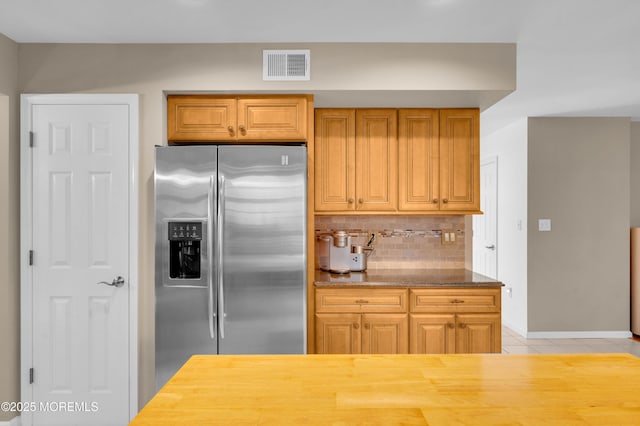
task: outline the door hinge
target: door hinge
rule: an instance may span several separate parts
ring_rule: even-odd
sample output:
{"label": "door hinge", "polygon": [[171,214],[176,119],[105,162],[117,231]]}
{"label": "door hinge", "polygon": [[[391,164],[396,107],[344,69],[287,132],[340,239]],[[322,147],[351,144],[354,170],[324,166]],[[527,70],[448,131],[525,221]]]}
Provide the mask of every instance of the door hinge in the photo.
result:
{"label": "door hinge", "polygon": [[34,261],[34,252],[33,250],[29,250],[29,255],[28,253],[29,259],[29,265],[32,266]]}
{"label": "door hinge", "polygon": [[35,132],[31,131],[29,133],[29,147],[34,147],[34,133]]}
{"label": "door hinge", "polygon": [[29,371],[29,384],[33,384],[34,382],[34,368],[30,368]]}

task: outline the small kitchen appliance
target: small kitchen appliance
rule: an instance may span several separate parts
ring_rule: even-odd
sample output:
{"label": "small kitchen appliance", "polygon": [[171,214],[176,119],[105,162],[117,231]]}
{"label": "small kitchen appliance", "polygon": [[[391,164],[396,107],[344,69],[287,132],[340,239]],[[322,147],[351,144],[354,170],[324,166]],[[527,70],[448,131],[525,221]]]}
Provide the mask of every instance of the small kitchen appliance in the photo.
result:
{"label": "small kitchen appliance", "polygon": [[363,251],[361,246],[352,246],[351,241],[351,237],[344,231],[337,231],[332,234],[323,234],[318,237],[318,259],[320,269],[335,273],[361,272],[366,270],[366,255]]}

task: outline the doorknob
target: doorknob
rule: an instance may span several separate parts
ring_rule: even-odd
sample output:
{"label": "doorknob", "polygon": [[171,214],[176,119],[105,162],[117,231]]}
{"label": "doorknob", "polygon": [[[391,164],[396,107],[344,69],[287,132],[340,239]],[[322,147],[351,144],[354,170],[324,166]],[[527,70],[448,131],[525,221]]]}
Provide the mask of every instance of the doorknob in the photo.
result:
{"label": "doorknob", "polygon": [[98,284],[102,284],[119,288],[123,286],[125,282],[124,278],[121,276],[117,276],[116,279],[115,277],[111,283],[104,281],[98,282]]}
{"label": "doorknob", "polygon": [[486,246],[484,247],[491,250],[495,250],[495,245],[491,244],[493,245]]}

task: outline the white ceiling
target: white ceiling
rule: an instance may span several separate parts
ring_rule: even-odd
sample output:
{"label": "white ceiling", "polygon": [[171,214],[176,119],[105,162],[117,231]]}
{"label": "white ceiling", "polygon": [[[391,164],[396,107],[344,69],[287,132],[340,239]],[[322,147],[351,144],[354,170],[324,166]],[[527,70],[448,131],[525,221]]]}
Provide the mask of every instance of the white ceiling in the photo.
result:
{"label": "white ceiling", "polygon": [[622,116],[640,120],[640,1],[636,0],[267,0],[0,0],[0,32],[20,43],[43,42],[72,43],[188,43],[285,42],[515,42],[518,46],[517,90],[483,113],[482,124],[485,135],[520,118],[530,116]]}

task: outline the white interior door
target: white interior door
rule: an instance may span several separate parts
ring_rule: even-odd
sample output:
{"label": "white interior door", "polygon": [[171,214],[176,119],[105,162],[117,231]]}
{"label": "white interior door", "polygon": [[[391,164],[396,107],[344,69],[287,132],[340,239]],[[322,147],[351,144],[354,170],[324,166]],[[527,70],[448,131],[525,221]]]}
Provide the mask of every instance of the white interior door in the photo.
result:
{"label": "white interior door", "polygon": [[[130,104],[31,104],[29,112],[34,145],[29,149],[31,188],[22,189],[30,193],[30,200],[22,200],[30,209],[30,245],[31,249],[29,272],[31,295],[23,294],[23,303],[30,312],[31,331],[23,329],[23,339],[31,339],[31,356],[22,356],[23,362],[31,357],[30,376],[25,390],[23,381],[23,400],[33,401],[39,406],[31,413],[23,413],[23,424],[44,425],[127,425],[131,415],[132,391],[130,386],[131,314],[132,256],[130,241],[131,226],[130,171]],[[28,238],[23,238],[23,244],[29,244]],[[30,346],[23,341],[23,350]]]}
{"label": "white interior door", "polygon": [[480,170],[481,202],[480,207],[484,214],[473,216],[473,270],[477,272],[492,278],[497,279],[497,205],[497,158],[493,158],[482,162]]}

